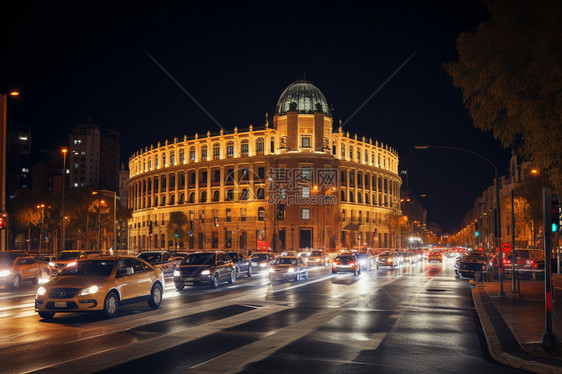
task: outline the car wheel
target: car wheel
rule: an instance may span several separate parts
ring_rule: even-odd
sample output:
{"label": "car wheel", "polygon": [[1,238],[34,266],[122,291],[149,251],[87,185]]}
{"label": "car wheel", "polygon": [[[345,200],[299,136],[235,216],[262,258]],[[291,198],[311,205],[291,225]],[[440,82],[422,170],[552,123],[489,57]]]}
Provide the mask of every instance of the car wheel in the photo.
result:
{"label": "car wheel", "polygon": [[179,284],[178,282],[176,285],[175,283],[175,287],[177,291],[182,291],[184,289],[185,285],[184,283]]}
{"label": "car wheel", "polygon": [[247,276],[250,277],[252,276],[252,269],[251,265],[249,266],[248,267]]}
{"label": "car wheel", "polygon": [[112,291],[107,294],[104,303],[103,313],[105,317],[109,318],[113,318],[117,315],[118,311],[118,298],[116,293]]}
{"label": "car wheel", "polygon": [[218,288],[219,284],[219,277],[218,273],[215,273],[210,283],[210,287],[213,288]]}
{"label": "car wheel", "polygon": [[9,286],[10,289],[18,289],[21,285],[21,277],[19,274],[15,274],[13,278],[12,277],[12,281]]}
{"label": "car wheel", "polygon": [[55,316],[55,312],[38,312],[39,316],[43,319],[44,319],[48,320],[53,318]]}
{"label": "car wheel", "polygon": [[153,309],[157,309],[159,306],[162,300],[163,296],[163,292],[162,287],[159,283],[155,283],[152,288],[150,297],[148,300],[148,305]]}
{"label": "car wheel", "polygon": [[230,278],[228,282],[230,284],[235,284],[236,282],[237,277],[237,273],[236,271],[232,271],[231,274]]}

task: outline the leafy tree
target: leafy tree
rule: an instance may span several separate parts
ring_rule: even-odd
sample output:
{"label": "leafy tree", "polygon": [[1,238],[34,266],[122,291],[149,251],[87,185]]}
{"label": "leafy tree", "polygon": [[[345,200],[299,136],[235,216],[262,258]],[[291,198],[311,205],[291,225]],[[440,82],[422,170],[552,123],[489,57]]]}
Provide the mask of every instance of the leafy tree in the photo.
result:
{"label": "leafy tree", "polygon": [[453,79],[453,84],[462,90],[464,103],[474,121],[475,126],[484,131],[491,131],[504,147],[513,147],[549,176],[551,184],[559,190],[562,185],[562,100],[562,55],[560,51],[562,36],[560,29],[562,22],[562,2],[555,0],[488,0],[486,4],[489,12],[489,19],[479,25],[475,32],[463,32],[457,40],[458,61],[445,64],[446,71]]}
{"label": "leafy tree", "polygon": [[166,235],[169,240],[174,240],[176,232],[178,235],[178,240],[183,241],[187,238],[189,234],[188,223],[188,217],[182,212],[176,211],[170,213],[170,218],[166,226]]}

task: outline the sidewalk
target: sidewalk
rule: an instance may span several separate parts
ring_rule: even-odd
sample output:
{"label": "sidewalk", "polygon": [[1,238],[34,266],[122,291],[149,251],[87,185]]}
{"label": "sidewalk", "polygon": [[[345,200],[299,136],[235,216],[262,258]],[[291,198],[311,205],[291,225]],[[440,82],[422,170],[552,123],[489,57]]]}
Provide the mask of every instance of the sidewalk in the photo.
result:
{"label": "sidewalk", "polygon": [[[506,297],[502,299],[498,296],[500,288],[498,281],[482,284],[472,288],[473,299],[487,342],[490,354],[495,360],[505,365],[537,373],[562,373],[562,288],[556,287],[554,307],[560,309],[559,313],[554,310],[553,324],[554,332],[558,337],[559,343],[559,349],[548,352],[544,351],[541,346],[541,336],[545,329],[544,281],[521,281],[521,296],[512,293],[512,286],[511,279],[506,279],[504,283],[504,290]],[[559,284],[558,280],[554,283]]]}

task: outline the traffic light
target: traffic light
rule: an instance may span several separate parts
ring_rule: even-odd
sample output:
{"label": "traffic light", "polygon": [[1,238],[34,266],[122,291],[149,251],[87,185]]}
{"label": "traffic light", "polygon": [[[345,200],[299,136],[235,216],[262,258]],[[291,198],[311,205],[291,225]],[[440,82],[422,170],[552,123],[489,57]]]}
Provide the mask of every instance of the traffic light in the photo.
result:
{"label": "traffic light", "polygon": [[551,197],[551,231],[554,232],[558,232],[560,229],[560,200],[558,195],[552,194]]}
{"label": "traffic light", "polygon": [[175,238],[178,238],[178,232],[179,231],[175,230],[175,235],[174,233]]}
{"label": "traffic light", "polygon": [[0,229],[5,229],[6,227],[6,221],[5,217],[1,216],[0,217]]}
{"label": "traffic light", "polygon": [[284,204],[277,204],[277,218],[279,221],[283,221],[285,217],[285,209]]}
{"label": "traffic light", "polygon": [[479,227],[478,223],[475,223],[475,237],[478,237],[479,235]]}

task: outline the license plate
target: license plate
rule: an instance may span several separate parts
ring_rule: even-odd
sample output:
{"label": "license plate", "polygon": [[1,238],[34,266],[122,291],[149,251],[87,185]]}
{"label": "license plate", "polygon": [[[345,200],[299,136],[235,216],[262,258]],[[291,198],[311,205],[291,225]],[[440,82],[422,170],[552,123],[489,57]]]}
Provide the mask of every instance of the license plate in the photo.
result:
{"label": "license plate", "polygon": [[67,307],[67,303],[65,302],[55,302],[54,304],[55,308],[65,308]]}

